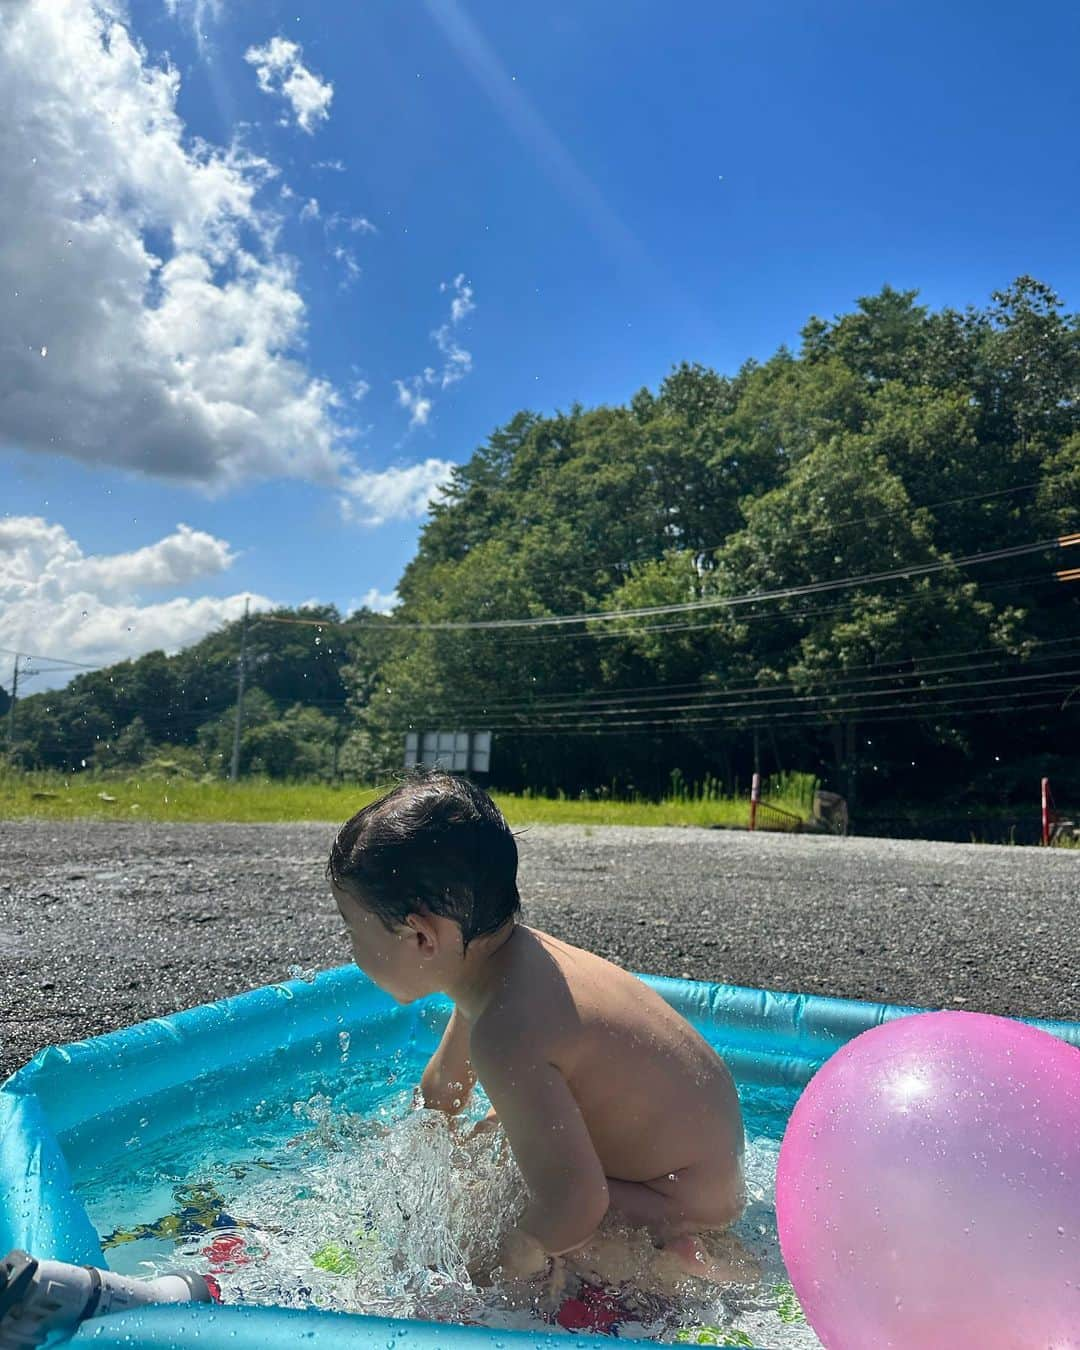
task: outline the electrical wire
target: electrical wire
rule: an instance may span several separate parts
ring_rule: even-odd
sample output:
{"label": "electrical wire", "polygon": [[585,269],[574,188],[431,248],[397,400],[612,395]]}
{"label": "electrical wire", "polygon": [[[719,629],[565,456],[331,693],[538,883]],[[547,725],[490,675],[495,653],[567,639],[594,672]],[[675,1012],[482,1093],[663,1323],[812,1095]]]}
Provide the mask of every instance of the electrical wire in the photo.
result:
{"label": "electrical wire", "polygon": [[[973,681],[950,681],[920,688],[859,691],[841,690],[833,697],[849,701],[845,709],[829,703],[822,695],[753,699],[738,699],[708,704],[674,704],[650,708],[593,709],[547,712],[539,717],[522,714],[519,721],[508,720],[515,714],[504,712],[500,717],[477,719],[483,723],[478,729],[495,732],[512,732],[523,726],[564,727],[568,730],[618,723],[621,727],[649,725],[648,719],[634,716],[639,713],[682,714],[680,720],[688,724],[698,719],[686,714],[705,714],[707,718],[741,721],[754,716],[766,716],[775,720],[794,718],[806,711],[813,715],[827,713],[832,718],[844,712],[859,712],[868,718],[878,712],[913,706],[900,700],[921,696],[924,702],[945,691],[1068,679],[1080,676],[1079,668],[1018,676],[1004,676],[980,680],[973,686]],[[590,717],[610,720],[587,722],[580,719]],[[811,709],[800,709],[803,704],[814,704]]]}
{"label": "electrical wire", "polygon": [[[1022,690],[1015,698],[1005,691],[961,698],[898,702],[870,709],[864,706],[808,709],[794,712],[775,711],[731,714],[724,716],[662,718],[629,720],[619,724],[585,722],[571,725],[535,723],[523,725],[485,725],[484,730],[510,737],[544,734],[568,736],[601,734],[620,735],[651,735],[656,728],[669,727],[686,731],[724,727],[746,730],[756,727],[834,726],[839,720],[857,720],[869,727],[892,721],[925,721],[939,715],[947,717],[975,711],[980,704],[993,703],[996,712],[1016,712],[1035,707],[1063,710],[1060,694],[1069,694],[1076,686],[1067,684],[1052,688],[1029,691],[1025,698]],[[1052,701],[1043,702],[1051,693],[1055,696]]]}
{"label": "electrical wire", "polygon": [[[884,571],[731,596],[718,596],[673,604],[571,614],[488,620],[439,621],[423,623],[410,623],[394,620],[392,625],[395,631],[449,631],[507,629],[622,620],[658,614],[683,613],[713,608],[730,608],[779,599],[794,598],[894,580],[906,580],[947,570],[986,564],[1067,546],[1059,537],[986,551],[954,559],[941,559],[928,563],[906,565]],[[362,628],[375,626],[366,621],[349,621],[348,627]]]}
{"label": "electrical wire", "polygon": [[[717,700],[731,700],[725,706],[748,706],[758,703],[795,703],[848,694],[861,697],[871,694],[909,692],[900,682],[964,672],[979,676],[1002,669],[1010,654],[1002,652],[996,660],[935,668],[851,676],[842,673],[799,682],[745,685],[731,687],[671,685],[657,688],[637,687],[637,698],[625,698],[627,691],[605,691],[592,697],[573,693],[555,694],[530,701],[492,700],[483,704],[455,704],[451,701],[437,704],[439,720],[514,715],[571,715],[582,712],[629,712],[647,710],[650,703],[659,700],[662,710],[706,707]],[[1037,649],[1023,661],[1070,659],[1067,652],[1041,653]],[[890,681],[895,687],[885,690],[853,691],[847,686]],[[1080,642],[1080,636],[1046,643],[1046,647],[1070,645]],[[702,700],[694,704],[669,703],[672,696]],[[826,693],[799,693],[815,686],[826,689]],[[995,649],[975,649],[970,654],[993,653]]]}

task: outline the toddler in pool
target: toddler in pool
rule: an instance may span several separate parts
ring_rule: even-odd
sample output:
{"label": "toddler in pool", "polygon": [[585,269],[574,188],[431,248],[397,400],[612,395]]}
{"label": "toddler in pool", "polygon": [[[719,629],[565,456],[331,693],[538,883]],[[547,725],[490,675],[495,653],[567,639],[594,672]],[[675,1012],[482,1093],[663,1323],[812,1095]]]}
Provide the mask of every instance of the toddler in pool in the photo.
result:
{"label": "toddler in pool", "polygon": [[753,1262],[732,1237],[707,1252],[700,1235],[725,1230],[744,1210],[743,1122],[729,1069],[706,1041],[649,986],[610,962],[520,922],[516,840],[490,796],[467,780],[438,770],[419,770],[347,821],[334,841],[326,871],[359,967],[398,1002],[407,1003],[438,991],[451,997],[455,1010],[419,1085],[424,1107],[458,1113],[478,1079],[493,1105],[488,1124],[501,1123],[529,1193],[530,1201],[516,1228],[502,1238],[498,1259],[505,1278],[530,1278],[560,1264],[548,1260],[586,1249],[605,1215],[648,1231],[659,1251],[654,1270],[698,1275],[717,1282],[754,1277]]}

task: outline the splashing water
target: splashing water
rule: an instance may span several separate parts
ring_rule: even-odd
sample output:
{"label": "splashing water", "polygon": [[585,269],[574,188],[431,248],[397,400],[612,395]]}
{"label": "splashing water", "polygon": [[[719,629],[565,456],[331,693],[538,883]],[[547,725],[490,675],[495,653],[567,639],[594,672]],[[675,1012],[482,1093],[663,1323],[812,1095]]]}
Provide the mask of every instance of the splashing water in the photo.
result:
{"label": "splashing water", "polygon": [[773,1137],[752,1135],[745,1158],[749,1204],[735,1231],[764,1266],[758,1285],[717,1287],[689,1278],[661,1295],[651,1291],[645,1274],[655,1253],[646,1235],[605,1224],[605,1232],[625,1247],[625,1268],[637,1276],[605,1285],[568,1268],[569,1283],[560,1292],[544,1280],[480,1286],[469,1272],[492,1268],[500,1238],[526,1206],[525,1190],[502,1129],[472,1130],[488,1105],[479,1090],[468,1117],[412,1108],[412,1086],[423,1066],[396,1062],[362,1070],[376,1087],[358,1113],[320,1090],[294,1103],[260,1102],[241,1120],[235,1115],[211,1128],[206,1120],[111,1161],[80,1181],[79,1189],[114,1270],[149,1277],[181,1268],[215,1273],[225,1301],[334,1309],[382,1316],[471,1323],[501,1329],[599,1331],[666,1341],[728,1345],[766,1345],[777,1350],[819,1350],[820,1343],[806,1325],[780,1262],[772,1197],[779,1144]]}

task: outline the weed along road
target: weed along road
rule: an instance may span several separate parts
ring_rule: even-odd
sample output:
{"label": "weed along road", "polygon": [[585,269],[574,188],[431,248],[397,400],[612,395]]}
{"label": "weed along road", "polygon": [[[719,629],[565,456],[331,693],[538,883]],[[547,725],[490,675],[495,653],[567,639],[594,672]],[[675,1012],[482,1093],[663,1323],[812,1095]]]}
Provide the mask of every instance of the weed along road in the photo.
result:
{"label": "weed along road", "polygon": [[[1080,1018],[1080,969],[1075,959],[1076,902],[1080,889],[1080,852],[856,838],[815,838],[682,828],[533,826],[518,838],[524,919],[634,970],[784,990],[1022,1015]],[[348,946],[322,871],[336,825],[115,824],[87,820],[0,823],[0,1074],[7,1075],[44,1045],[73,1040],[288,977],[291,969],[325,968],[348,961]]]}

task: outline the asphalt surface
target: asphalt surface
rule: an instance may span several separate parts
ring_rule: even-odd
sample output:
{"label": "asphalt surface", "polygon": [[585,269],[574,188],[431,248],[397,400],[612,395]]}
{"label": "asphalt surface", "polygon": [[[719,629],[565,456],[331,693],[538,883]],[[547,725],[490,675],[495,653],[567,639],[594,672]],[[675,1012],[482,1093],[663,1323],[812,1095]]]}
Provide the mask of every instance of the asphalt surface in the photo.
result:
{"label": "asphalt surface", "polygon": [[[518,838],[525,921],[637,971],[932,1007],[947,1006],[1018,1015],[1080,1019],[1080,852],[860,838],[840,839],[665,828],[536,826]],[[335,824],[257,825],[170,825],[76,821],[0,821],[0,1080],[47,1044],[74,1040],[284,978],[294,969],[325,968],[349,960],[345,934],[323,875]]]}

